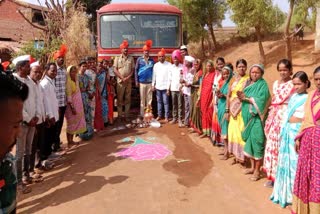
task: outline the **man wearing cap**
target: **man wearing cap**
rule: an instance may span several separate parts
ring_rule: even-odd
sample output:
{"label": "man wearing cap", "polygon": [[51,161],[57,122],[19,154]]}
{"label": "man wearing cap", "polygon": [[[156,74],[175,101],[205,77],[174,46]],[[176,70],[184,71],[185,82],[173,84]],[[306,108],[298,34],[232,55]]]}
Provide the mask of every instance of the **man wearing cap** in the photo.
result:
{"label": "man wearing cap", "polygon": [[16,197],[17,193],[17,180],[15,159],[11,152],[12,149],[16,143],[16,139],[21,131],[21,124],[23,120],[23,102],[28,98],[28,87],[12,76],[0,71],[0,73],[0,146],[0,213],[16,213],[16,209],[17,201]]}
{"label": "man wearing cap", "polygon": [[35,132],[35,127],[38,121],[41,116],[38,110],[37,105],[38,100],[36,94],[36,89],[34,84],[32,80],[28,75],[30,74],[30,64],[29,58],[25,60],[21,60],[16,63],[16,73],[13,74],[16,78],[27,85],[29,90],[29,94],[23,105],[23,117],[22,130],[17,139],[16,159],[17,171],[18,186],[19,190],[23,193],[28,193],[32,190],[25,185],[33,183],[29,173],[31,152],[32,148],[32,144]]}
{"label": "man wearing cap", "polygon": [[[43,73],[41,66],[40,66],[38,61],[30,65],[31,69],[29,77],[32,79],[35,87],[35,91],[37,99],[37,103],[36,103],[39,114],[39,119],[36,125],[36,130],[32,145],[32,150],[30,160],[30,169],[29,167],[30,175],[34,181],[39,182],[43,180],[40,174],[38,174],[35,170],[35,166],[36,156],[37,152],[39,157],[43,156],[42,151],[43,153],[42,149],[44,146],[44,142],[45,123],[44,125],[46,115],[45,114],[43,93],[41,89],[40,81],[42,77]],[[41,167],[41,162],[39,159],[39,162],[36,167],[39,168]]]}
{"label": "man wearing cap", "polygon": [[182,45],[180,48],[181,55],[183,64],[183,75],[185,76],[187,74],[188,68],[186,66],[185,61],[185,57],[190,55],[188,53],[187,47],[186,45]]}
{"label": "man wearing cap", "polygon": [[[167,123],[169,118],[169,96],[170,92],[169,87],[170,87],[169,78],[169,70],[171,65],[169,62],[165,61],[165,51],[163,48],[158,54],[158,60],[159,60],[154,66],[152,82],[152,91],[156,90],[157,103],[158,115],[157,120],[158,120],[162,119],[163,115],[165,118],[164,122]],[[164,106],[164,115],[163,114],[163,104]]]}
{"label": "man wearing cap", "polygon": [[186,72],[183,76],[183,80],[181,82],[183,87],[182,90],[184,98],[185,108],[185,116],[184,125],[180,127],[188,127],[189,125],[190,116],[191,102],[191,87],[195,71],[193,67],[193,63],[195,60],[193,57],[189,56],[185,56],[184,61],[185,66],[186,68]]}
{"label": "man wearing cap", "polygon": [[135,81],[136,87],[139,87],[140,95],[140,116],[143,118],[145,109],[147,106],[151,106],[152,100],[152,87],[151,82],[152,84],[153,68],[155,63],[153,59],[149,57],[149,52],[152,44],[152,40],[147,40],[145,45],[143,47],[143,56],[139,57],[137,60],[135,68]]}
{"label": "man wearing cap", "polygon": [[[131,102],[131,95],[132,83],[131,78],[133,74],[135,66],[133,57],[128,55],[128,48],[129,46],[128,41],[124,40],[122,44],[120,45],[121,55],[116,57],[114,61],[114,71],[117,77],[117,99],[118,117],[122,119],[128,120]],[[123,115],[123,105],[125,108],[125,115]]]}
{"label": "man wearing cap", "polygon": [[56,152],[61,149],[60,145],[61,143],[60,136],[63,124],[66,107],[67,103],[66,102],[66,70],[64,66],[64,62],[65,52],[66,51],[60,50],[56,52],[55,51],[54,57],[57,67],[57,75],[54,81],[55,83],[56,91],[56,95],[58,100],[59,110],[59,119],[56,123],[56,132],[54,142],[54,150],[52,150]]}
{"label": "man wearing cap", "polygon": [[185,56],[186,56],[190,55],[188,53],[187,46],[186,45],[182,45],[180,48],[181,58],[182,56],[182,61],[184,61]]}

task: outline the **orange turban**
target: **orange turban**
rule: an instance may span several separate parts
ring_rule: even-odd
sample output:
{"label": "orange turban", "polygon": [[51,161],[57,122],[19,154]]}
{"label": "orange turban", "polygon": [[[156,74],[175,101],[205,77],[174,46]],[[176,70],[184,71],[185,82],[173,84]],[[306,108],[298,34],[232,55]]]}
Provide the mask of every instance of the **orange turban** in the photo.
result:
{"label": "orange turban", "polygon": [[120,49],[128,48],[129,46],[129,44],[127,40],[123,40],[123,41],[120,46]]}
{"label": "orange turban", "polygon": [[163,47],[159,53],[158,51],[158,56],[165,56],[165,52],[166,53],[164,48]]}
{"label": "orange turban", "polygon": [[143,47],[143,51],[149,51],[151,48],[152,44],[152,40],[146,40],[145,45]]}
{"label": "orange turban", "polygon": [[8,67],[11,63],[8,61],[4,61],[6,62],[1,63],[4,69],[4,71],[6,71]]}
{"label": "orange turban", "polygon": [[63,44],[62,44],[60,48],[60,50],[56,51],[53,56],[54,60],[55,60],[60,57],[65,57],[65,55],[67,51],[67,46]]}

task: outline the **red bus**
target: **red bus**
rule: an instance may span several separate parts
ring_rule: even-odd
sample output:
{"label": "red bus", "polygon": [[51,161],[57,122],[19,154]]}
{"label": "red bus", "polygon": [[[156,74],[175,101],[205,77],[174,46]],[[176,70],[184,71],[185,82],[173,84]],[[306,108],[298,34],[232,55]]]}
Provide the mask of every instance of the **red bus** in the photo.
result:
{"label": "red bus", "polygon": [[177,8],[173,6],[165,4],[131,3],[112,3],[104,6],[97,11],[98,55],[98,59],[110,59],[120,54],[120,50],[119,47],[123,40],[128,40],[129,44],[129,54],[135,58],[142,55],[142,48],[146,40],[152,40],[153,44],[149,55],[155,57],[162,48],[165,48],[167,54],[167,58],[170,62],[170,55],[172,51],[179,48],[182,43],[182,29],[181,18],[182,12]]}

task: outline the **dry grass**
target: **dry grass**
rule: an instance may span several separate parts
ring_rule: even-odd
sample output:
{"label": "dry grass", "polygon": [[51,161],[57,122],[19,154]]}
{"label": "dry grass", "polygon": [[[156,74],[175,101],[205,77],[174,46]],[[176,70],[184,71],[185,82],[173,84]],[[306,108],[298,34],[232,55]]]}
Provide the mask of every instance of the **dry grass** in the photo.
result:
{"label": "dry grass", "polygon": [[77,65],[81,59],[83,59],[85,56],[94,55],[95,51],[91,50],[90,39],[90,31],[88,25],[88,18],[83,10],[75,9],[73,8],[68,11],[70,19],[68,25],[68,26],[64,32],[62,32],[62,37],[64,41],[68,48],[68,51],[66,57],[66,63],[69,65]]}

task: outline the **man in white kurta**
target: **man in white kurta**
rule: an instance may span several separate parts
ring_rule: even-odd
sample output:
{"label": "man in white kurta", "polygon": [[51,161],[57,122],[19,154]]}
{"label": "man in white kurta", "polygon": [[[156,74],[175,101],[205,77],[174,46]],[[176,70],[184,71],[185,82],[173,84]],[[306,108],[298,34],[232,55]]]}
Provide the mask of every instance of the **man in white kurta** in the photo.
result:
{"label": "man in white kurta", "polygon": [[164,107],[164,118],[165,118],[164,122],[167,123],[169,118],[169,96],[170,88],[169,90],[170,85],[169,80],[169,70],[171,65],[169,62],[165,61],[165,54],[164,50],[162,50],[158,53],[158,57],[159,61],[154,65],[153,72],[152,85],[152,89],[157,91],[156,92],[157,101],[158,115],[157,120],[159,120],[163,118],[163,105]]}
{"label": "man in white kurta", "polygon": [[27,85],[29,89],[29,93],[28,97],[25,101],[23,107],[23,118],[22,129],[18,138],[17,139],[16,160],[17,169],[18,189],[23,193],[27,193],[31,191],[31,189],[26,187],[26,185],[32,182],[29,173],[30,159],[32,144],[35,132],[35,127],[40,117],[39,113],[37,111],[37,101],[35,87],[32,80],[28,76],[30,72],[30,65],[29,60],[21,60],[16,63],[16,73],[13,74],[16,78]]}
{"label": "man in white kurta", "polygon": [[56,123],[59,119],[59,106],[58,101],[56,95],[56,91],[55,87],[54,80],[57,74],[57,67],[55,63],[50,63],[46,65],[45,70],[46,74],[44,78],[42,79],[40,83],[44,99],[45,119],[45,126],[46,124],[45,133],[45,144],[43,150],[43,157],[41,157],[42,161],[46,160],[52,152],[52,147],[54,143],[55,139],[56,127]]}

